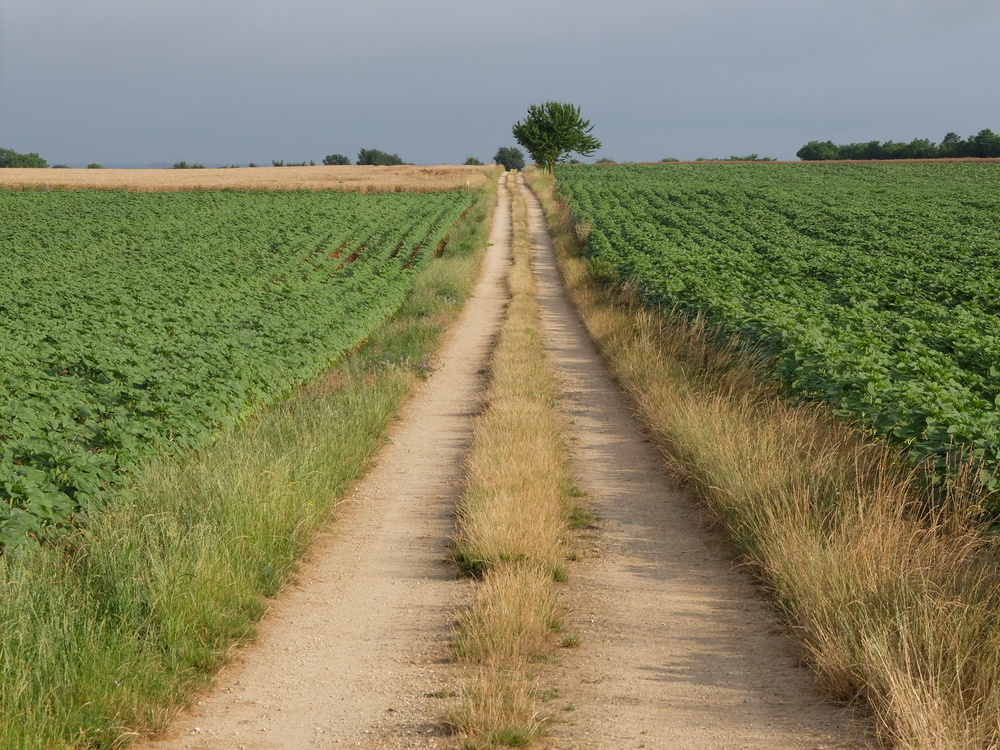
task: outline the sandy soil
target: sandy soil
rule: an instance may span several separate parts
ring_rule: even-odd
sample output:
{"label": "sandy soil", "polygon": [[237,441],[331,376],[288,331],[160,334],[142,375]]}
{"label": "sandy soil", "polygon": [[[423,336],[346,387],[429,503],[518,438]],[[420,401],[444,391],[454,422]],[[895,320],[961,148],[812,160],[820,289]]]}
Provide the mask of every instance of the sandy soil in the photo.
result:
{"label": "sandy soil", "polygon": [[[589,557],[570,569],[570,582],[561,589],[568,631],[581,637],[579,648],[561,650],[554,663],[538,666],[543,682],[553,687],[549,736],[540,745],[556,748],[800,748],[867,747],[863,726],[819,696],[784,633],[745,576],[731,567],[716,537],[701,526],[693,501],[674,490],[562,294],[538,205],[531,199],[535,261],[540,278],[546,340],[552,361],[566,387],[565,414],[580,483],[589,494],[588,503],[601,519],[588,538]],[[167,735],[143,746],[149,750],[348,748],[453,748],[457,743],[436,725],[462,682],[461,671],[446,660],[454,612],[467,599],[470,583],[456,581],[453,568],[445,561],[462,474],[462,463],[483,383],[482,371],[507,298],[503,283],[510,260],[510,201],[503,186],[484,272],[475,293],[441,352],[436,371],[409,403],[376,468],[353,492],[350,502],[318,544],[295,586],[276,599],[260,629],[261,635],[219,678],[218,687],[177,720]]]}
{"label": "sandy soil", "polygon": [[368,192],[386,192],[400,190],[418,192],[428,192],[480,186],[490,179],[495,167],[491,166],[324,166],[298,167],[261,167],[190,169],[40,169],[15,168],[0,169],[0,187],[60,188],[73,189],[121,189],[139,191],[168,191],[205,189],[322,190],[338,190]]}

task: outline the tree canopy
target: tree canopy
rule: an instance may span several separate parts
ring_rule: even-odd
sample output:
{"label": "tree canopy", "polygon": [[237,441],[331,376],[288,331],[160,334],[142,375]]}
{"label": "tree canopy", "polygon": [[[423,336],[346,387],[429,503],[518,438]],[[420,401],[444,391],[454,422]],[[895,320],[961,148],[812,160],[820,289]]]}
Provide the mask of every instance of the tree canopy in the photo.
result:
{"label": "tree canopy", "polygon": [[909,143],[888,141],[884,142],[875,141],[837,145],[830,141],[811,141],[797,151],[798,158],[808,161],[827,160],[870,160],[955,158],[976,157],[984,158],[1000,157],[1000,136],[985,128],[974,136],[963,139],[953,132],[949,132],[938,145],[927,139],[916,138]]}
{"label": "tree canopy", "polygon": [[351,159],[345,155],[337,153],[325,156],[323,162],[324,165],[351,165]]}
{"label": "tree canopy", "polygon": [[396,154],[391,154],[375,149],[360,149],[357,161],[357,165],[400,165],[404,164],[403,160]]}
{"label": "tree canopy", "polygon": [[513,134],[518,143],[525,148],[535,161],[551,172],[555,164],[573,152],[587,157],[601,147],[601,142],[589,133],[594,129],[589,120],[582,119],[579,108],[571,104],[550,101],[540,105],[530,104],[527,117],[512,127]]}
{"label": "tree canopy", "polygon": [[504,166],[505,170],[523,170],[525,166],[524,154],[521,150],[515,147],[500,147],[493,158],[493,162]]}
{"label": "tree canopy", "polygon": [[10,149],[0,148],[0,168],[48,168],[47,162],[36,153],[23,154]]}

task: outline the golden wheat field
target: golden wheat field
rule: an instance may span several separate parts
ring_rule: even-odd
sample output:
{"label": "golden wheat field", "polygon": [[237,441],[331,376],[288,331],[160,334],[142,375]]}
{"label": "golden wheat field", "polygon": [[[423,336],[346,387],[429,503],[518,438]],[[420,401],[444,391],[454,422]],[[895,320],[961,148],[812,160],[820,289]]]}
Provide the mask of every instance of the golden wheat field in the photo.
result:
{"label": "golden wheat field", "polygon": [[44,189],[119,189],[135,191],[176,191],[205,189],[278,190],[333,190],[367,192],[434,192],[467,187],[474,188],[486,183],[498,168],[494,165],[480,166],[359,166],[330,166],[260,167],[191,169],[47,169],[11,168],[0,170],[0,187],[14,187]]}

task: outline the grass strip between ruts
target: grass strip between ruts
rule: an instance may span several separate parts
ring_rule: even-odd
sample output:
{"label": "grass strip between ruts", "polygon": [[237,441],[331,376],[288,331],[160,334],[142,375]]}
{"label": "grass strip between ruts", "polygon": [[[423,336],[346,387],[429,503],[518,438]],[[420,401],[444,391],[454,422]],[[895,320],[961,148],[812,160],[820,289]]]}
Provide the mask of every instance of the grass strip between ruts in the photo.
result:
{"label": "grass strip between ruts", "polygon": [[509,276],[510,301],[492,357],[485,409],[475,424],[464,493],[458,508],[458,531],[453,556],[463,572],[480,578],[470,606],[459,614],[453,648],[456,658],[476,666],[458,704],[446,719],[469,749],[527,745],[543,728],[542,696],[531,666],[554,646],[554,635],[561,627],[556,600],[556,582],[566,577],[566,562],[572,551],[569,536],[574,490],[566,449],[555,410],[560,392],[546,361],[541,335],[536,285],[530,262],[525,201],[513,186],[513,264]]}

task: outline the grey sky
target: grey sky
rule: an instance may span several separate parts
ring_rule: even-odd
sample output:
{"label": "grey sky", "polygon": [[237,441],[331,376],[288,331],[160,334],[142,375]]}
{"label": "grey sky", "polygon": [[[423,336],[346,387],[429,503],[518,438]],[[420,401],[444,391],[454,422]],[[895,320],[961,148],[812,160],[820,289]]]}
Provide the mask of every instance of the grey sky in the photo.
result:
{"label": "grey sky", "polygon": [[639,161],[749,154],[789,159],[809,139],[848,142],[926,137],[938,142],[949,130],[965,137],[987,127],[999,132],[1000,4],[995,0],[840,0],[834,3],[805,0],[510,0],[493,4],[451,0],[0,0],[0,147],[41,154],[49,163],[254,162],[317,160],[333,152],[355,157],[360,148],[379,148],[420,164],[461,163],[469,155],[488,161],[500,145],[515,145],[509,129],[532,104],[554,99],[579,105],[605,146],[596,156]]}

